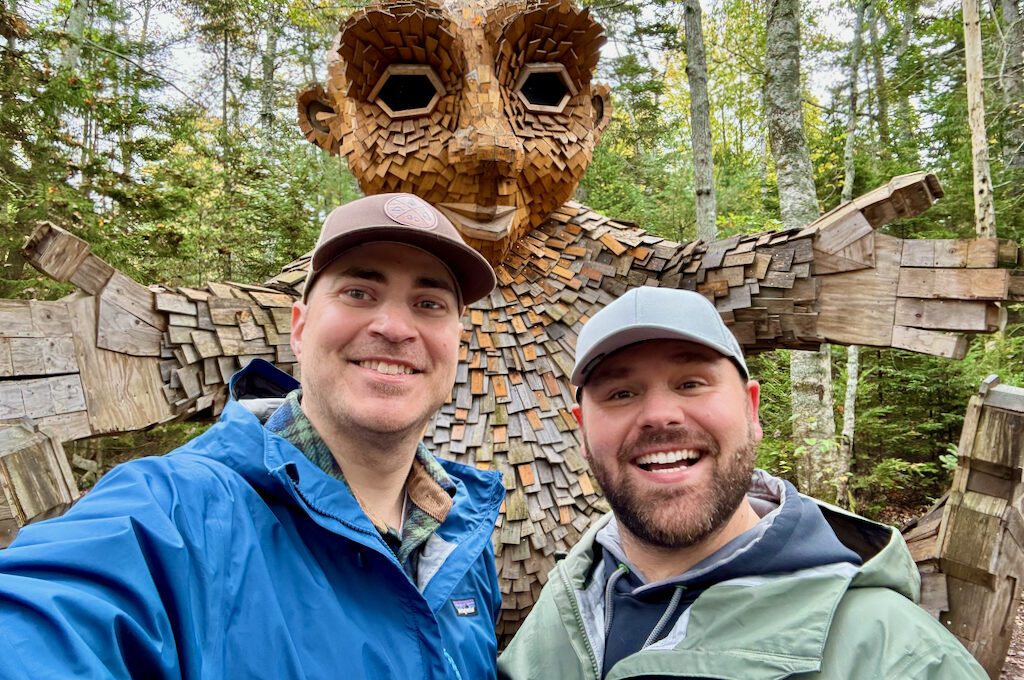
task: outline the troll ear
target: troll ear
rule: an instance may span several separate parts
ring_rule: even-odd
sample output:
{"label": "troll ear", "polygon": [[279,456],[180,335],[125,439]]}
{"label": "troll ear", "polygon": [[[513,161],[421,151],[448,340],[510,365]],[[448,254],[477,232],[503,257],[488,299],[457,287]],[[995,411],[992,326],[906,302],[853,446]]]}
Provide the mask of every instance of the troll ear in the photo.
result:
{"label": "troll ear", "polygon": [[595,145],[600,139],[604,131],[607,127],[611,119],[612,111],[612,105],[609,86],[605,84],[600,83],[592,86],[592,92],[591,99],[594,122],[594,131]]}
{"label": "troll ear", "polygon": [[332,154],[337,155],[341,137],[343,133],[341,129],[343,122],[331,104],[322,86],[318,84],[312,84],[300,91],[297,96],[297,110],[299,126],[307,140]]}

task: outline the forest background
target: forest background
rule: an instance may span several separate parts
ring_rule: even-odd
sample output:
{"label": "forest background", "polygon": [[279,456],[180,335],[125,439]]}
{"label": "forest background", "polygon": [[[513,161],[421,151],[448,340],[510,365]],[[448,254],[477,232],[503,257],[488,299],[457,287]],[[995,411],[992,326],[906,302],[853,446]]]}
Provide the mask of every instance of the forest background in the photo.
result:
{"label": "forest background", "polygon": [[[360,195],[344,163],[304,141],[295,123],[294,94],[305,83],[324,80],[324,56],[342,19],[358,6],[311,0],[2,0],[0,27],[0,298],[54,298],[71,291],[26,267],[18,251],[39,220],[50,220],[89,241],[96,253],[140,282],[195,286],[209,280],[262,281],[311,247],[328,209]],[[819,208],[832,209],[849,189],[859,195],[903,173],[926,169],[938,174],[946,196],[927,213],[885,228],[899,237],[971,238],[975,231],[963,29],[960,0],[816,0],[800,6],[803,110]],[[597,77],[613,86],[614,116],[576,197],[600,212],[684,243],[698,237],[685,14],[692,1],[597,0],[589,5],[610,34]],[[839,500],[864,513],[896,521],[935,499],[948,484],[967,400],[986,375],[997,372],[1005,383],[1024,386],[1024,318],[1011,306],[1005,333],[973,339],[966,359],[954,362],[895,350],[861,349],[859,376],[848,386],[846,348],[832,347],[836,431],[841,433],[844,412],[856,407],[848,489]],[[704,3],[702,20],[718,237],[781,228],[777,185],[765,118],[767,0],[715,0]],[[990,0],[981,7],[986,118],[997,234],[1024,243],[1024,35],[1021,0]],[[792,477],[809,443],[794,443],[788,351],[776,351],[753,358],[752,371],[762,383],[762,414],[766,434],[758,464]],[[112,464],[126,457],[165,452],[204,425],[178,424],[143,433],[68,445],[80,483],[87,487]],[[840,448],[838,435],[814,447]]]}

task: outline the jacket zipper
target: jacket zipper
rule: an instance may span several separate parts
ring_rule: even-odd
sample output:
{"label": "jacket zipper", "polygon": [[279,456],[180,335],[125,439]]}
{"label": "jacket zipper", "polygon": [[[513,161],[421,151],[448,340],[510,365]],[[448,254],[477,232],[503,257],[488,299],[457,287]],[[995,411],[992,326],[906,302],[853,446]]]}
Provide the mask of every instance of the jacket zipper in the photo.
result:
{"label": "jacket zipper", "polygon": [[600,669],[584,625],[582,615],[574,592],[565,569],[559,564],[558,571],[568,595],[578,627],[582,635],[585,646],[588,653],[595,679],[600,679]]}
{"label": "jacket zipper", "polygon": [[[393,552],[380,535],[379,532],[370,532],[352,524],[339,516],[321,510],[313,504],[309,498],[304,494],[293,479],[289,476],[289,483],[299,497],[310,510],[320,515],[336,521],[352,530],[365,535],[375,535],[388,551],[389,555],[393,557]],[[443,649],[444,656],[456,674],[456,680],[461,680],[462,676],[460,670],[454,660],[450,655],[447,649]]]}
{"label": "jacket zipper", "polygon": [[[371,532],[353,524],[341,517],[331,513],[322,510],[315,506],[312,502],[302,491],[294,480],[289,476],[289,483],[303,503],[312,511],[322,516],[333,520],[358,533],[368,536],[376,537],[379,542],[385,547],[389,556],[394,557],[393,552],[378,532]],[[397,566],[404,572],[400,565]]]}

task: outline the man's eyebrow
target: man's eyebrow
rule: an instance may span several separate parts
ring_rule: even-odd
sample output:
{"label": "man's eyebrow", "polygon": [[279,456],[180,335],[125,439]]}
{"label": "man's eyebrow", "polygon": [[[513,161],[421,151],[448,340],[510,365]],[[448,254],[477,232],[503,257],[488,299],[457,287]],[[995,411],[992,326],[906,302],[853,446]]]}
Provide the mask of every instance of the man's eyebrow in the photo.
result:
{"label": "man's eyebrow", "polygon": [[386,277],[383,272],[370,268],[354,265],[339,272],[337,276],[361,279],[381,283],[386,282]]}
{"label": "man's eyebrow", "polygon": [[[387,279],[386,275],[381,271],[371,268],[357,265],[353,265],[339,272],[338,276],[365,280],[377,283],[386,283]],[[416,288],[438,289],[447,291],[457,295],[457,292],[452,282],[445,278],[429,276],[418,276],[415,281]]]}
{"label": "man's eyebrow", "polygon": [[457,292],[453,284],[448,279],[422,276],[417,278],[415,283],[417,288],[426,288],[439,289],[447,291],[457,295]]}

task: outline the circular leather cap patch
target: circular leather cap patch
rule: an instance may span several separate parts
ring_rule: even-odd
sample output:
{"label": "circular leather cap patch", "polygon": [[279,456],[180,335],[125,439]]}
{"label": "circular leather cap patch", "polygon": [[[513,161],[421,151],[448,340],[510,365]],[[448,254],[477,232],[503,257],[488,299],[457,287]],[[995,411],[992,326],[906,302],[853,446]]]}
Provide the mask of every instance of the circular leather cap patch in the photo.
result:
{"label": "circular leather cap patch", "polygon": [[387,201],[383,207],[385,214],[391,219],[400,224],[418,229],[431,230],[437,226],[438,222],[437,215],[433,208],[419,198],[412,196],[397,196]]}

